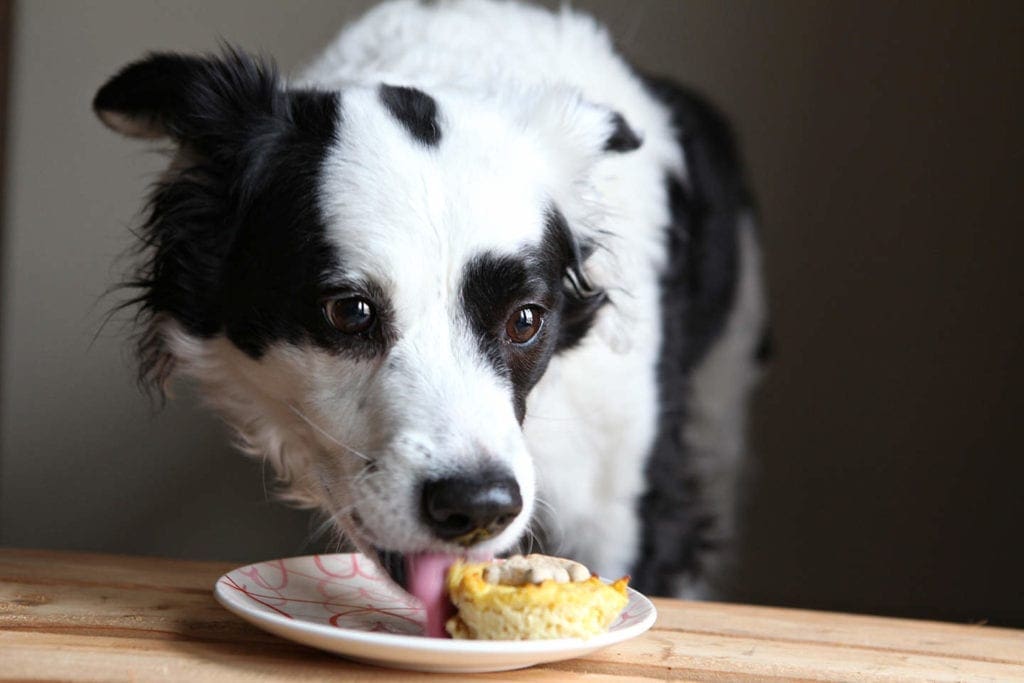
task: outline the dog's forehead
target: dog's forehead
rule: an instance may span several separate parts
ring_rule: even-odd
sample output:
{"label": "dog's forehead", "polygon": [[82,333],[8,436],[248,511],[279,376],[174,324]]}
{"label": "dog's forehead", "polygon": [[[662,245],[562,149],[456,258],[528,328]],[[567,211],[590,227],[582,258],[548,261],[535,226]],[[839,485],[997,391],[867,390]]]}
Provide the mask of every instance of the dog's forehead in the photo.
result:
{"label": "dog's forehead", "polygon": [[431,137],[424,136],[405,117],[413,115],[390,107],[384,89],[361,88],[343,92],[341,122],[335,142],[327,156],[322,176],[321,197],[329,239],[336,245],[347,270],[357,275],[395,280],[415,277],[416,272],[447,275],[449,285],[454,285],[461,266],[480,253],[517,253],[526,245],[539,243],[543,234],[549,172],[538,144],[500,112],[476,102],[450,97],[435,102],[431,96],[419,93],[436,105]]}

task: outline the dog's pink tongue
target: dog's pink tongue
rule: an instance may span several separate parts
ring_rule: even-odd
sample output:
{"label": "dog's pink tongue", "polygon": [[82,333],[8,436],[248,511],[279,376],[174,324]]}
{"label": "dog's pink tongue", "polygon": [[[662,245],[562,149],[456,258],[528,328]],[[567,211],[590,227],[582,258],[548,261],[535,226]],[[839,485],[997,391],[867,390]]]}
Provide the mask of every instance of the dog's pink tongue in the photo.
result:
{"label": "dog's pink tongue", "polygon": [[[447,637],[445,622],[454,614],[455,609],[448,597],[446,589],[447,570],[460,556],[444,553],[410,553],[405,555],[406,583],[406,590],[423,603],[425,610],[425,635],[431,637]],[[491,560],[494,554],[475,551],[467,553],[467,560],[471,562],[482,562]]]}
{"label": "dog's pink tongue", "polygon": [[454,608],[447,596],[445,583],[448,569],[458,556],[442,553],[418,553],[406,555],[406,590],[423,603],[425,610],[426,622],[425,635],[432,637],[446,637],[445,623],[454,612]]}

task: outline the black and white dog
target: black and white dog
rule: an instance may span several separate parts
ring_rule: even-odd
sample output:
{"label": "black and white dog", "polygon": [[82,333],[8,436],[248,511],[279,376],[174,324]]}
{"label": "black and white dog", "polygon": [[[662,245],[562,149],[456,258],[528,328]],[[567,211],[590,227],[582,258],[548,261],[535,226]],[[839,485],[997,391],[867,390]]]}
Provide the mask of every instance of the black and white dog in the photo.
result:
{"label": "black and white dog", "polygon": [[151,197],[142,265],[136,281],[144,326],[140,347],[143,375],[161,387],[175,372],[198,380],[210,402],[237,429],[243,449],[270,461],[294,502],[322,509],[359,550],[377,553],[394,577],[428,593],[451,556],[507,552],[533,527],[549,551],[575,557],[602,575],[632,574],[636,587],[655,594],[711,595],[722,562],[713,547],[732,530],[735,475],[744,450],[744,413],[765,329],[758,247],[750,202],[727,126],[704,102],[669,82],[640,75],[616,53],[605,30],[588,16],[502,2],[467,0],[429,4],[401,0],[380,6],[352,25],[296,81],[281,80],[270,66],[234,50],[209,59],[158,53],[126,67],[98,91],[94,105],[104,124],[130,137],[168,137],[176,144],[173,162]]}

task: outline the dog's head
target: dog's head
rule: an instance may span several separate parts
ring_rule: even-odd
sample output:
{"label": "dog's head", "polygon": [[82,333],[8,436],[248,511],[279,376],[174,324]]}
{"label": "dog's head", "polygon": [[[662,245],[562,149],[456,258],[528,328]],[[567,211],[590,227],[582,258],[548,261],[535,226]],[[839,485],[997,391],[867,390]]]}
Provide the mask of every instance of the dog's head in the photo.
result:
{"label": "dog's head", "polygon": [[602,156],[636,149],[641,142],[619,115],[562,91],[524,92],[516,98],[476,98],[454,91],[429,92],[392,84],[354,85],[337,92],[288,89],[266,65],[231,50],[219,59],[158,54],[126,67],[97,93],[95,109],[107,126],[132,137],[169,137],[175,144],[174,161],[153,193],[144,237],[146,258],[136,282],[145,323],[141,346],[144,374],[161,385],[175,369],[199,379],[211,401],[238,431],[246,448],[270,459],[296,499],[323,507],[361,548],[407,553],[501,551],[519,539],[534,504],[534,470],[521,432],[529,395],[553,356],[580,342],[607,299],[584,274],[583,263],[598,235],[587,175]]}

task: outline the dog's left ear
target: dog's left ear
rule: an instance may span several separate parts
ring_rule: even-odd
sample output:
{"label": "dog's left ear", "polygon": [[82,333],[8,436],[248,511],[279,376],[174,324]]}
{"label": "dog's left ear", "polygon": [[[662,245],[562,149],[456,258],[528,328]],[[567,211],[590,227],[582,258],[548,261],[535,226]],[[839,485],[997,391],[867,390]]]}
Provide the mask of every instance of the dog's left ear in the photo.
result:
{"label": "dog's left ear", "polygon": [[574,239],[573,246],[574,253],[564,274],[565,295],[557,345],[559,350],[571,348],[580,342],[594,324],[598,311],[610,301],[607,292],[593,284],[583,269],[583,263],[589,254],[589,248],[581,249]]}
{"label": "dog's left ear", "polygon": [[597,159],[607,153],[624,153],[634,151],[642,146],[642,138],[630,125],[622,114],[608,107],[584,100],[575,90],[555,89],[535,98],[526,113],[529,125],[541,130],[547,146],[558,152],[561,160],[576,164],[575,172],[582,171]]}
{"label": "dog's left ear", "polygon": [[564,215],[557,208],[552,208],[547,212],[545,245],[550,251],[547,255],[550,262],[561,264],[563,292],[557,342],[557,349],[562,350],[575,346],[587,333],[593,324],[598,312],[609,300],[606,292],[593,284],[582,266],[593,249],[593,244],[580,241],[571,231]]}
{"label": "dog's left ear", "polygon": [[642,140],[630,126],[620,112],[612,112],[611,116],[612,128],[611,134],[605,139],[604,150],[615,152],[627,152],[636,150],[642,146]]}
{"label": "dog's left ear", "polygon": [[598,161],[608,156],[632,152],[642,146],[642,139],[621,113],[583,99],[577,91],[566,89],[551,89],[526,100],[526,125],[537,134],[548,154],[548,164],[553,170],[552,198],[559,209],[548,214],[548,231],[555,237],[565,269],[563,278],[565,294],[558,338],[558,349],[571,348],[581,341],[595,322],[598,311],[609,301],[608,295],[587,276],[584,264],[599,242],[599,226],[592,223],[593,199],[586,197],[591,173]]}

